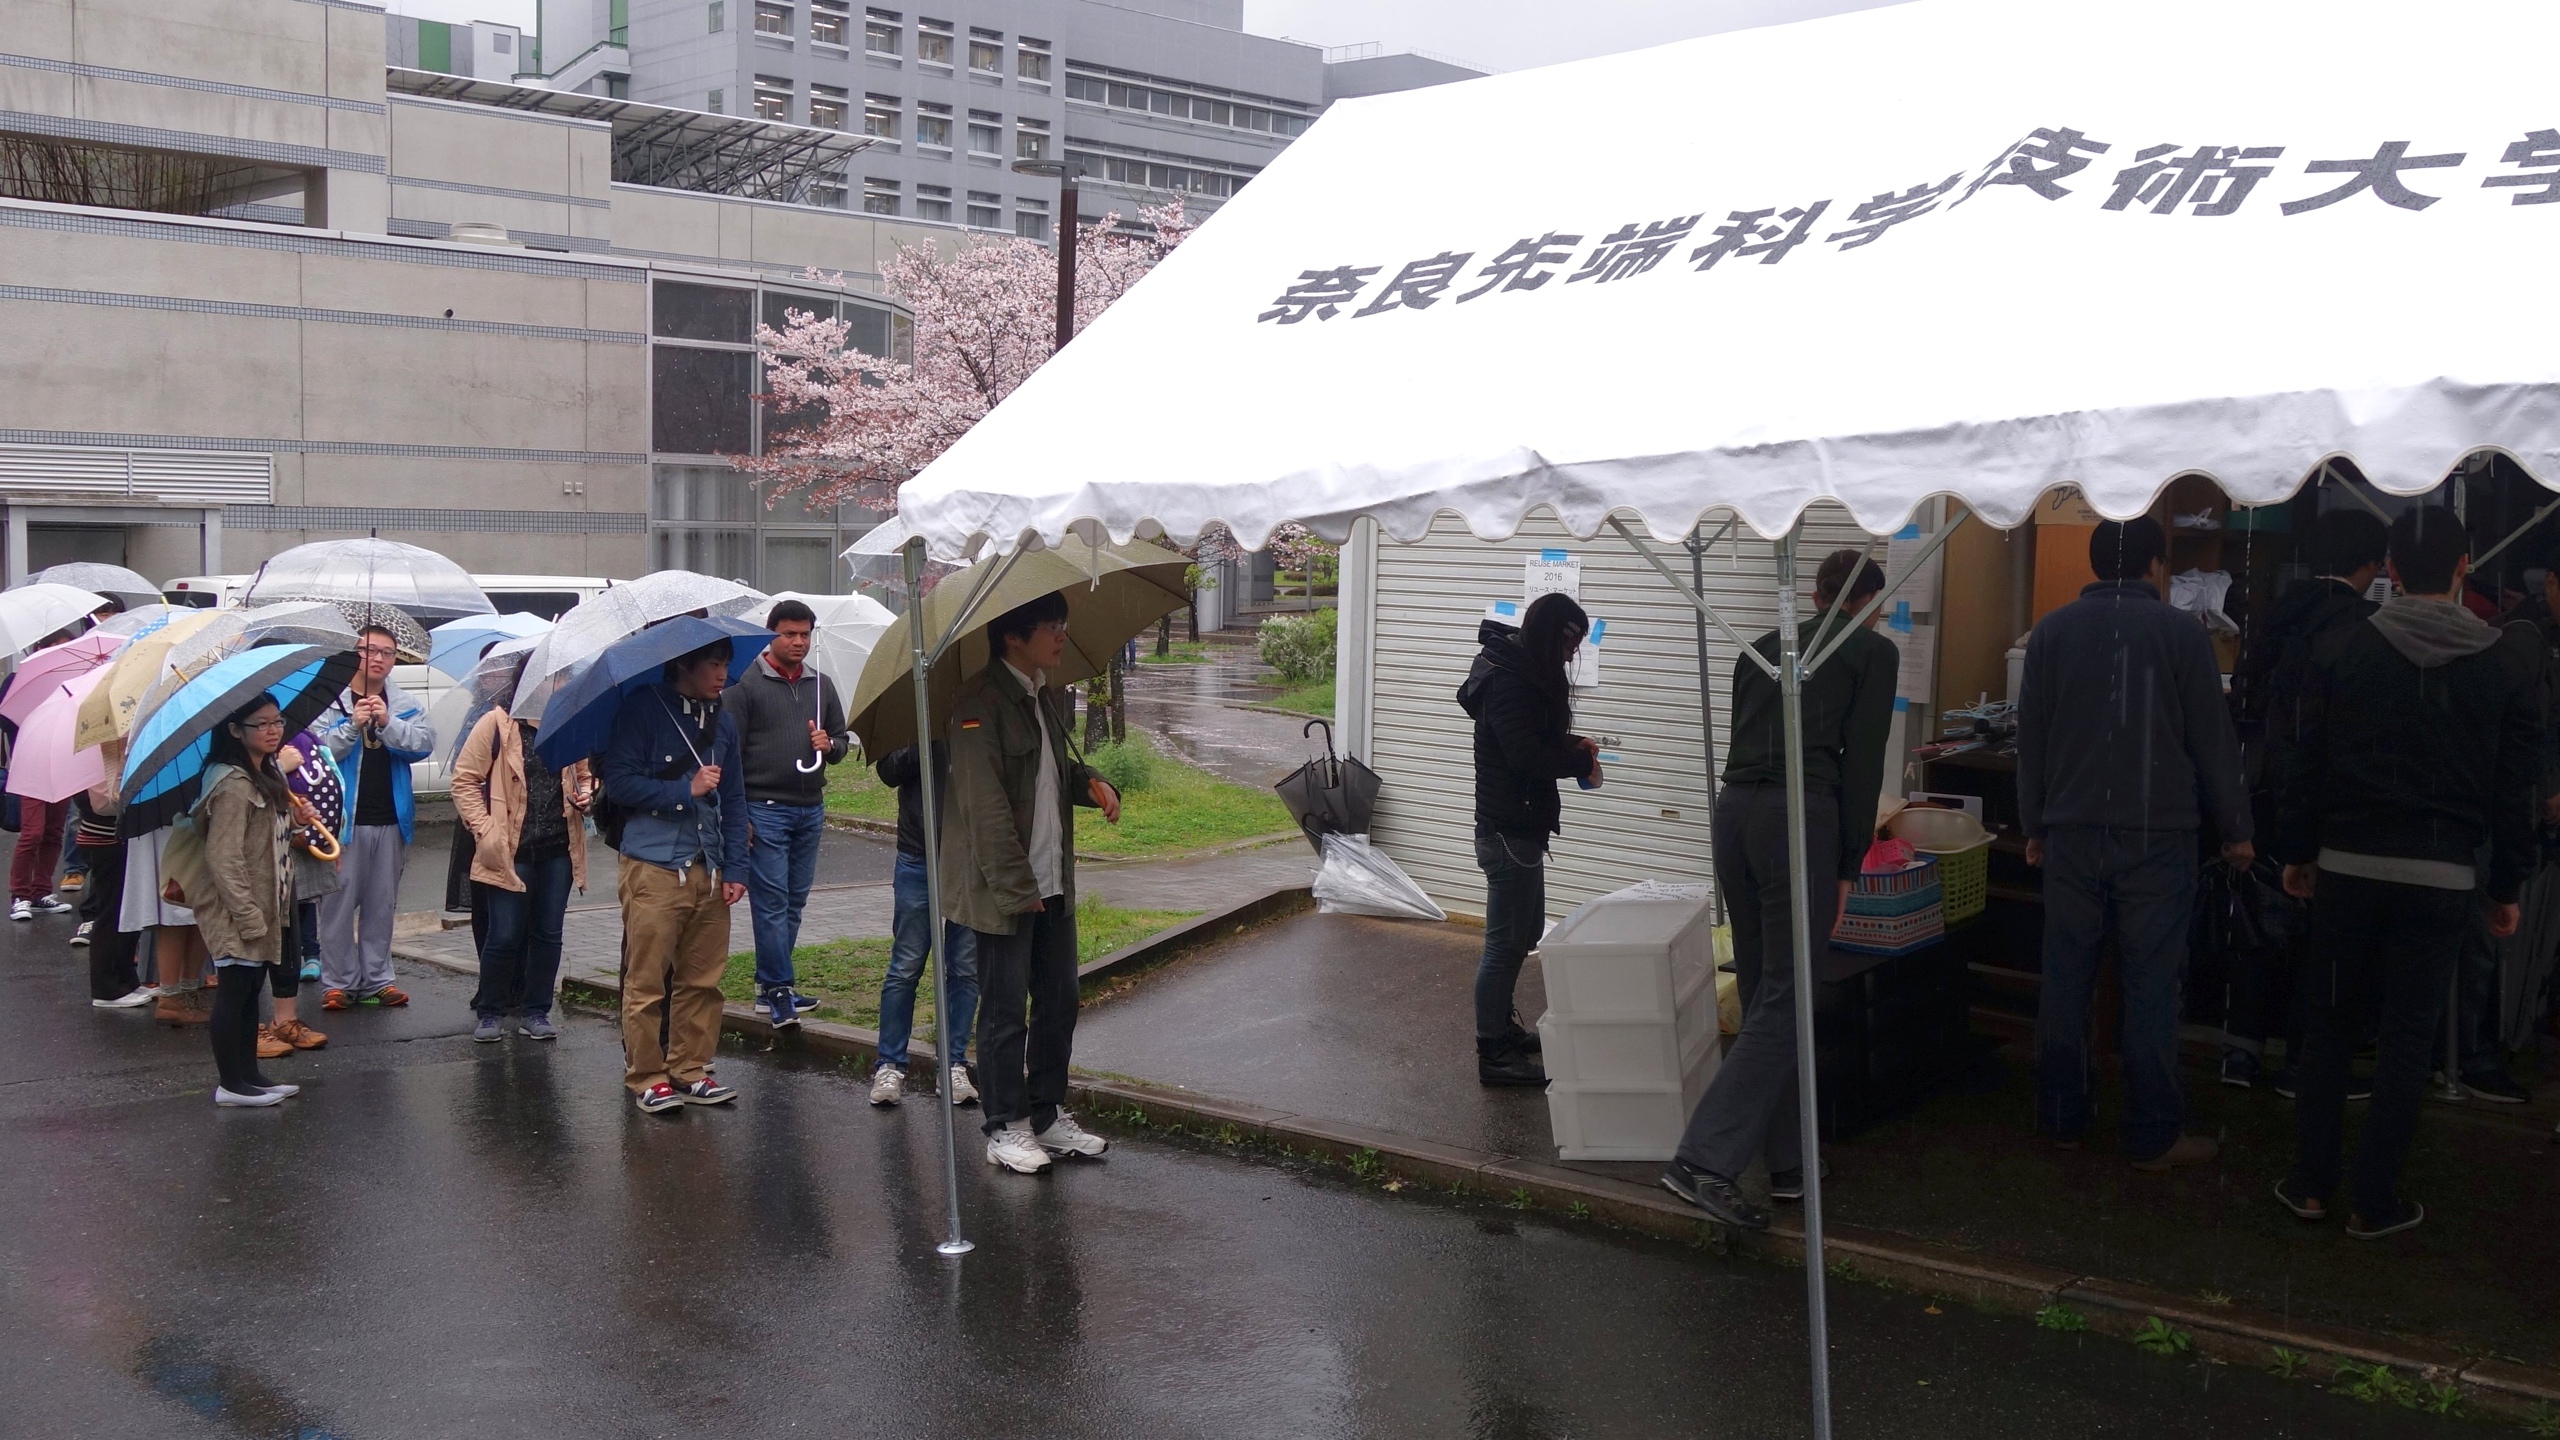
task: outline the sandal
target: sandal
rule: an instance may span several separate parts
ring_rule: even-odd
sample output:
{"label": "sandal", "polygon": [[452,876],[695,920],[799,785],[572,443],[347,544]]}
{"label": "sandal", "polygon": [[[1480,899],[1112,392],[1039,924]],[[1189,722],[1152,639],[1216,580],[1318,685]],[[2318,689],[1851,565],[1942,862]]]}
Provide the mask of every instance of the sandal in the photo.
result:
{"label": "sandal", "polygon": [[332,988],[326,991],[323,999],[322,1008],[328,1011],[347,1011],[353,1009],[355,1002],[344,990]]}
{"label": "sandal", "polygon": [[2280,1179],[2274,1184],[2275,1197],[2295,1216],[2306,1221],[2317,1222],[2325,1220],[2326,1216],[2325,1202],[2317,1198],[2297,1199],[2288,1192],[2286,1180]]}

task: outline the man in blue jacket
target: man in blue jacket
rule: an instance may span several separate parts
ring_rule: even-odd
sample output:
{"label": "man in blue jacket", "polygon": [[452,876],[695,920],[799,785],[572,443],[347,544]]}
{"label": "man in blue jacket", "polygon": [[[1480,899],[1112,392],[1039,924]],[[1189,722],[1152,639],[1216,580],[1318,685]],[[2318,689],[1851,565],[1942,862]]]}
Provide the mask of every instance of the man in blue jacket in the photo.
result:
{"label": "man in blue jacket", "polygon": [[388,628],[368,624],[358,635],[358,669],[347,688],[309,727],[347,774],[352,823],[341,863],[344,885],[321,901],[323,1009],[342,1012],[358,1004],[407,1005],[409,997],[395,985],[391,949],[399,886],[407,848],[415,839],[411,765],[431,755],[437,738],[423,706],[388,679],[398,659],[396,638]]}
{"label": "man in blue jacket", "polygon": [[722,1014],[720,984],[730,947],[729,908],[747,895],[748,821],[737,725],[720,704],[732,655],[731,643],[725,638],[667,663],[664,680],[625,699],[600,760],[605,793],[625,814],[620,846],[618,893],[623,915],[622,1012],[627,1086],[639,1108],[652,1114],[688,1104],[715,1105],[733,1101],[736,1091],[709,1076]]}

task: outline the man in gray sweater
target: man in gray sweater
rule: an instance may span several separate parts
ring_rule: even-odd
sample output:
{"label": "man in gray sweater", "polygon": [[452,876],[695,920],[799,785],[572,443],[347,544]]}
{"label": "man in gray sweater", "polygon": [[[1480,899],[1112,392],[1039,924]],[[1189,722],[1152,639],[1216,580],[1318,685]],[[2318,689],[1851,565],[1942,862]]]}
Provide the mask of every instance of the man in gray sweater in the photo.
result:
{"label": "man in gray sweater", "polygon": [[801,1013],[817,1003],[797,993],[793,954],[807,896],[813,884],[824,823],[825,767],[845,760],[851,748],[841,698],[831,678],[804,668],[815,629],[814,612],[802,601],[786,599],[775,604],[765,621],[776,637],[723,700],[739,729],[750,832],[748,878],[755,942],[758,1003],[776,1028],[797,1028]]}
{"label": "man in gray sweater", "polygon": [[2118,940],[2123,1001],[2122,1057],[2129,1102],[2120,1130],[2123,1149],[2137,1170],[2158,1171],[2210,1161],[2219,1148],[2211,1138],[2183,1135],[2183,1096],[2177,1073],[2177,1030],[2188,932],[2198,876],[2198,829],[2209,820],[2226,862],[2243,870],[2253,861],[2252,821],[2236,740],[2211,646],[2198,620],[2166,603],[2166,538],[2158,523],[2146,517],[2096,526],[2089,551],[2097,582],[2037,624],[2030,638],[2019,706],[2017,788],[2028,861],[2044,868],[2044,932],[2037,1035],[2037,1129],[2059,1144],[2076,1149],[2090,1124],[2092,1081],[2089,1024],[2101,942],[2111,928]]}

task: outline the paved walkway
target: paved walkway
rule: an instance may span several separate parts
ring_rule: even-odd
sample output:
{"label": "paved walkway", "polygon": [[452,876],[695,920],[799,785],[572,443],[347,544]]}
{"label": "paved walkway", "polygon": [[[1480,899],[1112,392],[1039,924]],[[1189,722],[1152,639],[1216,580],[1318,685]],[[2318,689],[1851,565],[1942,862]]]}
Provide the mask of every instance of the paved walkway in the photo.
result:
{"label": "paved walkway", "polygon": [[1304,736],[1306,717],[1242,708],[1274,698],[1283,688],[1275,672],[1260,662],[1252,646],[1221,644],[1209,648],[1212,661],[1200,664],[1139,664],[1127,685],[1130,727],[1147,731],[1174,754],[1226,780],[1258,787],[1272,784],[1322,749],[1320,738]]}

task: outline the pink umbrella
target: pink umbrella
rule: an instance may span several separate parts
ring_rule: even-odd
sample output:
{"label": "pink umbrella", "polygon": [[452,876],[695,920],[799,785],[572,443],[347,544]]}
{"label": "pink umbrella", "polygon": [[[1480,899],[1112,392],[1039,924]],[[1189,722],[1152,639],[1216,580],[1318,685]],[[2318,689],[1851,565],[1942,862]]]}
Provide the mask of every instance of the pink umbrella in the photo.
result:
{"label": "pink umbrella", "polygon": [[0,697],[0,717],[23,726],[31,713],[55,692],[56,686],[100,666],[124,644],[128,637],[102,634],[94,630],[75,639],[34,653],[20,661],[7,695]]}
{"label": "pink umbrella", "polygon": [[21,725],[6,779],[8,793],[56,804],[106,779],[102,750],[97,746],[76,750],[72,746],[80,703],[107,673],[105,667],[94,667],[85,673],[43,688],[48,691]]}

